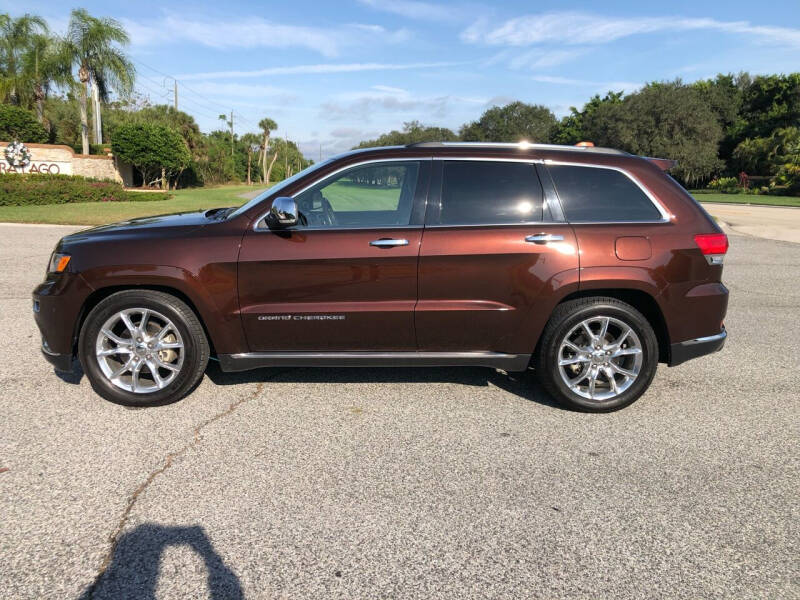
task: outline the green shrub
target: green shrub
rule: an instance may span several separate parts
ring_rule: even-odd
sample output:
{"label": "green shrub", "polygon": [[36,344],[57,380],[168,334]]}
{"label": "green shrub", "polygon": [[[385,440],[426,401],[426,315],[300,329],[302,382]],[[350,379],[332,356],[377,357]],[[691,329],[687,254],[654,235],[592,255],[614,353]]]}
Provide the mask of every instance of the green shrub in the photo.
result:
{"label": "green shrub", "polygon": [[0,139],[10,142],[16,140],[26,143],[46,143],[48,139],[47,133],[43,126],[38,122],[35,116],[32,112],[16,106],[5,104],[0,104]]}
{"label": "green shrub", "polygon": [[167,200],[171,195],[158,193],[133,192],[126,190],[118,182],[88,179],[80,176],[39,174],[0,174],[0,206],[13,206],[42,205],[74,203]]}
{"label": "green shrub", "polygon": [[724,177],[711,180],[708,185],[708,188],[718,193],[740,193],[743,191],[734,177]]}

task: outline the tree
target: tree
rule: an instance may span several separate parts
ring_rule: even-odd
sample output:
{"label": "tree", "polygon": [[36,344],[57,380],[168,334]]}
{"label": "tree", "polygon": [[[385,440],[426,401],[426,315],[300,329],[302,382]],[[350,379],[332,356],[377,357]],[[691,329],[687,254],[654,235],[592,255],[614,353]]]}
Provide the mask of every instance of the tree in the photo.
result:
{"label": "tree", "polygon": [[119,47],[127,45],[129,38],[123,27],[114,19],[93,17],[84,9],[74,9],[71,15],[65,42],[64,52],[69,59],[69,63],[77,67],[77,83],[81,122],[81,134],[82,150],[85,155],[89,152],[87,87],[91,86],[94,108],[95,130],[95,143],[102,143],[102,130],[100,102],[107,102],[111,91],[125,97],[132,91],[135,74],[135,70],[131,62]]}
{"label": "tree", "polygon": [[278,125],[272,118],[263,118],[258,124],[263,133],[263,140],[261,144],[261,157],[262,183],[266,185],[269,183],[272,170],[278,152],[276,152],[272,162],[267,167],[267,157],[269,146],[270,131],[277,129]]}
{"label": "tree", "polygon": [[521,102],[514,102],[501,107],[493,107],[484,112],[478,120],[463,126],[460,131],[461,138],[465,141],[511,142],[527,141],[532,143],[549,141],[551,132],[557,124],[556,116],[546,106],[526,104]]}
{"label": "tree", "polygon": [[440,127],[426,126],[415,120],[410,122],[403,123],[402,131],[393,130],[388,133],[384,134],[373,140],[362,141],[357,147],[359,148],[376,147],[398,145],[406,145],[414,143],[448,141],[455,141],[459,138],[454,132],[449,129]]}
{"label": "tree", "polygon": [[701,95],[696,89],[676,81],[667,83],[651,83],[638,92],[626,96],[622,102],[601,104],[586,119],[586,132],[591,140],[599,145],[617,148],[636,154],[674,159],[679,162],[672,172],[689,185],[694,185],[709,178],[723,168],[723,162],[716,156],[723,131],[715,114]]}
{"label": "tree", "polygon": [[20,107],[6,104],[0,104],[0,139],[7,141],[18,140],[22,142],[37,143],[42,143],[47,142],[47,133],[43,126],[37,120],[33,113]]}
{"label": "tree", "polygon": [[564,117],[552,130],[550,139],[553,143],[560,144],[573,145],[582,141],[593,141],[586,128],[586,123],[600,106],[607,104],[617,104],[622,102],[625,93],[609,91],[603,99],[598,95],[593,96],[583,107],[580,112],[574,107],[570,107],[571,114]]}
{"label": "tree", "polygon": [[[184,140],[178,132],[162,125],[141,123],[123,125],[117,129],[111,146],[116,158],[129,163],[141,173],[143,187],[160,181],[163,188],[169,188],[170,178],[179,175],[191,163],[191,156]],[[160,178],[156,176],[160,171]]]}
{"label": "tree", "polygon": [[0,95],[2,101],[28,108],[32,107],[33,91],[33,84],[30,78],[30,73],[26,72],[25,67],[26,58],[32,51],[34,47],[34,40],[37,35],[47,33],[47,24],[41,17],[28,14],[15,18],[3,13],[0,17]]}

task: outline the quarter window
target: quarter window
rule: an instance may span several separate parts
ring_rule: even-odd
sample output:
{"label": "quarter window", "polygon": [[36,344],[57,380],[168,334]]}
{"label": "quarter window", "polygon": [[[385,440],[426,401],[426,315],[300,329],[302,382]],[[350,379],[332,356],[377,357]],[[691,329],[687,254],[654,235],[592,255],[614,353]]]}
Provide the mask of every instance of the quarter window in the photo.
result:
{"label": "quarter window", "polygon": [[547,165],[551,175],[567,221],[578,222],[606,222],[657,221],[661,219],[661,214],[650,199],[635,182],[623,173],[614,169],[565,165]]}
{"label": "quarter window", "polygon": [[355,167],[317,184],[296,197],[300,217],[298,227],[353,228],[409,225],[420,168],[419,161],[374,163]]}
{"label": "quarter window", "polygon": [[542,221],[542,189],[533,164],[521,162],[481,161],[443,161],[443,174],[441,206],[439,224],[449,225],[472,224],[510,224]]}

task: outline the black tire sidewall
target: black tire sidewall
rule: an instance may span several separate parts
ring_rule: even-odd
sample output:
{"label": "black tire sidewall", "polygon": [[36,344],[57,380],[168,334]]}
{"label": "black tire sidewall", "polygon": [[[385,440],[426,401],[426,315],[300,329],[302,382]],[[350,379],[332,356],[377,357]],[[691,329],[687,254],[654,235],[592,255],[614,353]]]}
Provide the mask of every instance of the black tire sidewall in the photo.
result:
{"label": "black tire sidewall", "polygon": [[[123,292],[111,296],[98,304],[87,316],[82,327],[79,340],[79,356],[82,367],[94,390],[105,399],[120,404],[137,406],[166,404],[180,399],[196,382],[198,378],[197,373],[200,363],[208,360],[208,352],[205,339],[200,340],[192,330],[199,328],[199,323],[189,323],[198,320],[185,304],[164,294],[154,294],[146,292]],[[185,355],[181,370],[173,381],[163,389],[152,393],[138,394],[121,389],[109,381],[99,366],[95,352],[95,343],[101,327],[113,314],[128,308],[147,308],[155,310],[170,319],[177,328],[183,341]]]}
{"label": "black tire sidewall", "polygon": [[[652,327],[643,315],[631,307],[616,303],[612,304],[598,301],[568,314],[555,324],[547,336],[546,347],[542,347],[544,368],[544,376],[548,378],[549,387],[557,393],[562,403],[581,411],[602,412],[614,411],[629,405],[639,398],[648,388],[656,372],[659,356],[658,343]],[[604,401],[593,401],[582,397],[572,391],[561,378],[558,365],[558,350],[565,335],[580,322],[591,317],[600,315],[613,317],[626,323],[632,328],[642,343],[643,353],[642,367],[636,381],[625,392],[614,398]]]}

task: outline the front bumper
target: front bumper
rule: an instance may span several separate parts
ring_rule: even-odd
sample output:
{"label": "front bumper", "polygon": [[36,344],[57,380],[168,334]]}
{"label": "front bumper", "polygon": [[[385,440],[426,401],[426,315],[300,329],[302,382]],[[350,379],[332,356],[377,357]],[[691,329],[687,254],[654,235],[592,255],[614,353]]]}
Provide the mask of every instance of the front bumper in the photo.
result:
{"label": "front bumper", "polygon": [[72,353],[66,354],[62,354],[53,352],[47,347],[47,343],[43,338],[41,349],[42,354],[47,361],[54,367],[56,371],[65,372],[71,372],[73,368],[74,357],[73,357]]}
{"label": "front bumper", "polygon": [[50,276],[33,291],[33,316],[41,334],[42,344],[41,348],[43,356],[59,371],[70,371],[75,350],[77,327],[83,304],[92,290],[78,274],[66,273],[57,277]]}
{"label": "front bumper", "polygon": [[727,337],[727,332],[724,326],[720,334],[689,340],[679,343],[671,344],[669,366],[676,366],[692,359],[719,351],[723,348]]}

